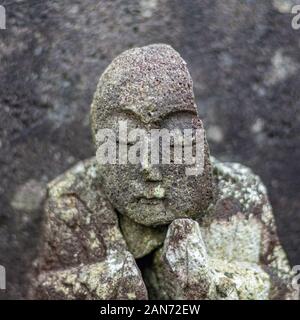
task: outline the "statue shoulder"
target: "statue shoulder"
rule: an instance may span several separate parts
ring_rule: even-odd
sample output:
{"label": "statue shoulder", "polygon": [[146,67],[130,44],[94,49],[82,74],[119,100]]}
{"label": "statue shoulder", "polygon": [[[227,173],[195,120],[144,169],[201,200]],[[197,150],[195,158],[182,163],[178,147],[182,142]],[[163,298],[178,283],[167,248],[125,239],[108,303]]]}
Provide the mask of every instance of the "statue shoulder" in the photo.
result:
{"label": "statue shoulder", "polygon": [[[206,242],[207,248],[210,255],[215,258],[226,259],[230,261],[243,261],[258,264],[264,268],[269,274],[271,278],[277,278],[272,282],[288,282],[291,272],[287,257],[281,245],[278,237],[276,225],[271,205],[268,198],[267,190],[259,176],[254,173],[250,168],[238,163],[220,162],[212,157],[212,165],[214,178],[217,186],[217,194],[215,203],[209,209],[208,213],[201,223],[202,227],[202,233]],[[277,297],[291,294],[284,284],[281,290],[279,284],[271,293],[272,297]]]}
{"label": "statue shoulder", "polygon": [[238,213],[242,214],[247,218],[255,217],[271,227],[274,227],[274,223],[272,211],[268,197],[267,190],[260,177],[257,175],[248,167],[239,163],[231,162],[222,162],[212,157],[211,158],[213,174],[217,188],[216,203],[212,206],[213,214],[216,218],[229,218],[230,215],[234,215]]}
{"label": "statue shoulder", "polygon": [[42,233],[42,240],[39,260],[42,271],[61,269],[77,266],[81,263],[93,263],[106,257],[108,251],[117,250],[124,250],[125,243],[119,229],[117,214],[102,192],[96,165],[94,158],[79,162],[79,163],[57,178],[49,183],[48,196],[45,206]]}
{"label": "statue shoulder", "polygon": [[[84,298],[95,299],[128,299],[147,298],[147,292],[140,273],[133,257],[128,250],[122,234],[119,228],[117,215],[113,208],[106,199],[101,189],[101,184],[95,158],[80,162],[48,184],[48,198],[46,202],[41,243],[31,278],[31,287],[27,296],[40,299],[80,299]],[[129,273],[130,277],[124,278],[124,273]]]}
{"label": "statue shoulder", "polygon": [[79,162],[71,168],[53,180],[48,184],[47,199],[47,203],[51,202],[52,204],[60,202],[61,198],[71,196],[78,199],[85,204],[88,209],[93,212],[113,211],[113,208],[107,200],[102,188],[101,178],[97,167],[96,158],[94,157]]}

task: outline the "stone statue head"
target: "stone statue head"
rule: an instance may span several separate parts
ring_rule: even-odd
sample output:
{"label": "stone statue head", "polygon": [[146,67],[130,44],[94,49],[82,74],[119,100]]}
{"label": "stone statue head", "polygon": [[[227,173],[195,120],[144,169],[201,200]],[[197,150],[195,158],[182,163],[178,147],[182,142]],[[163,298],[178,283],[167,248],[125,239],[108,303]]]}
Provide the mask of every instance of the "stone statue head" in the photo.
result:
{"label": "stone statue head", "polygon": [[[126,124],[126,132],[132,132],[137,129],[141,129],[145,132],[164,129],[181,131],[188,129],[203,128],[202,123],[197,114],[197,109],[194,99],[192,80],[185,62],[173,48],[167,45],[159,44],[136,48],[124,52],[112,61],[100,78],[94,97],[91,109],[92,130],[97,152],[103,147],[103,136],[99,137],[98,133],[106,129],[112,130],[116,133],[120,132],[120,123]],[[152,226],[167,224],[179,217],[188,217],[195,218],[204,214],[212,199],[213,194],[211,169],[207,142],[204,135],[202,153],[203,157],[201,174],[195,175],[186,175],[186,163],[171,162],[167,164],[159,163],[153,164],[145,162],[120,164],[117,159],[116,163],[107,163],[99,162],[103,190],[111,203],[118,212],[143,225]],[[126,134],[109,134],[108,140],[113,137],[117,142],[116,152],[117,158],[123,157],[119,152],[125,145],[132,146],[132,142],[129,138],[123,140]]]}

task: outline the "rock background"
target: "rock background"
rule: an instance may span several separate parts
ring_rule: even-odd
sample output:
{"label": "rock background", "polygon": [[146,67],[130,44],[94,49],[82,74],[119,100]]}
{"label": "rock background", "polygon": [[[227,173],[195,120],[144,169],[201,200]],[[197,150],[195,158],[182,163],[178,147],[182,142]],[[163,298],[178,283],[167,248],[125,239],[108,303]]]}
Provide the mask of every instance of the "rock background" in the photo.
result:
{"label": "rock background", "polygon": [[116,55],[129,48],[159,42],[168,43],[178,50],[187,62],[194,81],[196,99],[207,130],[212,153],[223,160],[238,161],[249,166],[261,176],[268,189],[278,225],[280,238],[292,265],[300,264],[300,160],[300,117],[298,112],[300,105],[300,32],[291,28],[290,6],[299,0],[227,0],[134,0],[98,1],[94,0],[78,1],[24,1],[9,0],[1,2],[7,10],[7,30],[0,30],[0,249],[0,264],[7,268],[7,290],[0,293],[3,298],[20,298],[24,296],[27,284],[25,274],[36,253],[46,183],[81,159],[89,157],[94,153],[89,126],[89,108],[98,79],[104,69]]}

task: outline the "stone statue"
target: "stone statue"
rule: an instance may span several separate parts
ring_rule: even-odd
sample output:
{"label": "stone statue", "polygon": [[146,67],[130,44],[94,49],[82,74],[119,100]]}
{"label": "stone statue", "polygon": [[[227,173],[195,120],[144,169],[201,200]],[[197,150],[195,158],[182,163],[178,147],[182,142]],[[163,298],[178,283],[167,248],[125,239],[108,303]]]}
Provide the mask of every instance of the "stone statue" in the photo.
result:
{"label": "stone statue", "polygon": [[[274,219],[265,188],[260,179],[247,168],[239,164],[220,162],[210,156],[207,142],[204,137],[203,156],[203,169],[200,175],[189,176],[185,174],[185,165],[174,163],[168,165],[130,164],[117,165],[100,163],[98,156],[79,163],[49,184],[41,247],[32,278],[33,284],[29,293],[30,298],[51,299],[145,299],[149,298],[172,299],[295,299],[297,294],[291,287],[291,270],[277,236]],[[97,152],[102,145],[97,132],[104,128],[117,128],[119,121],[126,121],[128,129],[141,128],[148,130],[155,128],[177,129],[204,128],[198,116],[193,92],[192,81],[185,62],[172,47],[160,44],[127,50],[112,61],[101,77],[95,93],[91,109],[91,121],[94,140]]]}

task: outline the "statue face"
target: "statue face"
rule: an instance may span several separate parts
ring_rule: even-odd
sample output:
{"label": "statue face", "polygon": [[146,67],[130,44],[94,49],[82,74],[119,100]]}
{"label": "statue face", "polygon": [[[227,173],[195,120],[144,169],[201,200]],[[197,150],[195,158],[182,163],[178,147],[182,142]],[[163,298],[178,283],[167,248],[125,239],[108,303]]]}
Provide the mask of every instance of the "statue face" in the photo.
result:
{"label": "statue face", "polygon": [[[208,202],[202,195],[203,183],[210,183],[209,177],[204,174],[187,176],[186,171],[187,165],[170,163],[171,164],[147,164],[142,162],[135,164],[130,163],[124,164],[99,164],[104,191],[113,205],[119,212],[128,216],[136,222],[145,225],[156,225],[168,223],[179,217],[198,217],[203,209],[203,203]],[[141,129],[145,132],[150,133],[152,129],[163,129],[172,130],[175,128],[183,132],[184,129],[192,129],[192,124],[197,117],[195,113],[184,111],[167,115],[161,119],[159,123],[153,119],[153,120],[146,123],[139,119],[140,117],[120,112],[107,118],[107,128],[113,128],[118,132],[117,128],[120,122],[126,123],[128,132],[134,129]],[[117,136],[117,151],[122,143],[124,147],[124,141],[118,141],[118,133]],[[127,142],[127,150],[129,151],[132,146],[132,142]],[[170,152],[172,156],[173,147],[171,141]],[[118,162],[118,153],[116,161]]]}
{"label": "statue face", "polygon": [[154,164],[145,162],[120,164],[117,151],[127,145],[127,152],[133,146],[129,136],[126,141],[119,134],[120,123],[126,123],[128,134],[134,129],[140,129],[149,135],[153,129],[159,130],[164,129],[168,131],[177,129],[181,133],[187,129],[202,129],[202,122],[198,118],[192,88],[191,80],[184,62],[177,52],[168,46],[158,45],[141,48],[136,51],[129,51],[120,56],[105,72],[100,80],[92,107],[92,120],[97,152],[103,148],[97,134],[103,129],[109,129],[116,133],[117,155],[116,164],[105,164],[99,161],[103,190],[116,210],[142,225],[152,226],[166,224],[180,217],[188,217],[195,218],[204,213],[212,199],[212,181],[208,147],[205,139],[202,151],[203,157],[203,169],[200,175],[186,175],[187,164],[172,163],[173,156],[172,141],[170,149],[171,163],[166,164],[162,163]]}

